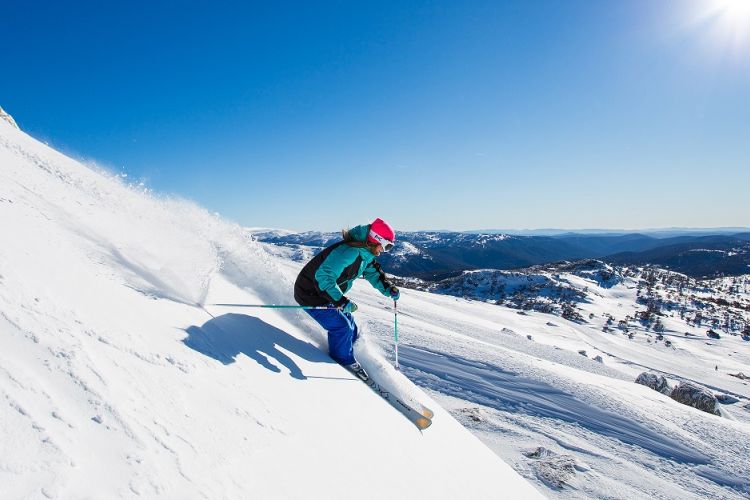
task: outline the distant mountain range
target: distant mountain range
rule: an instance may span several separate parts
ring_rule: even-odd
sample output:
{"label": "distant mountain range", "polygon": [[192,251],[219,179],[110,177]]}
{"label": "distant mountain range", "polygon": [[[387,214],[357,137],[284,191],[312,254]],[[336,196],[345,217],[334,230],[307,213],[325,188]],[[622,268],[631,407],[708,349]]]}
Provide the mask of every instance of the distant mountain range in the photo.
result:
{"label": "distant mountain range", "polygon": [[734,275],[750,274],[750,233],[744,233],[731,236],[707,236],[695,238],[685,237],[668,239],[665,245],[637,252],[628,251],[608,256],[606,260],[611,263],[618,264],[651,264],[664,268],[677,271],[695,277],[736,276]]}
{"label": "distant mountain range", "polygon": [[[392,253],[382,255],[379,259],[392,274],[434,281],[455,275],[465,270],[486,269],[508,270],[555,262],[595,258],[618,265],[639,265],[652,264],[697,278],[730,275],[750,274],[750,232],[707,235],[684,234],[668,237],[659,237],[642,233],[604,234],[567,233],[545,236],[526,236],[497,233],[441,232],[399,232],[398,243]],[[340,234],[318,232],[290,233],[285,231],[255,230],[253,235],[261,241],[285,246],[324,247],[340,239]]]}
{"label": "distant mountain range", "polygon": [[[632,234],[641,234],[659,238],[665,238],[677,236],[697,236],[720,235],[729,235],[750,232],[750,228],[746,227],[693,228],[672,227],[670,228],[659,228],[632,230],[616,229],[557,229],[553,228],[537,229],[489,229],[462,231],[461,232],[472,234],[505,234],[525,236],[549,236],[572,235],[572,234],[585,235],[614,236]],[[437,231],[440,232],[450,232],[448,231]]]}

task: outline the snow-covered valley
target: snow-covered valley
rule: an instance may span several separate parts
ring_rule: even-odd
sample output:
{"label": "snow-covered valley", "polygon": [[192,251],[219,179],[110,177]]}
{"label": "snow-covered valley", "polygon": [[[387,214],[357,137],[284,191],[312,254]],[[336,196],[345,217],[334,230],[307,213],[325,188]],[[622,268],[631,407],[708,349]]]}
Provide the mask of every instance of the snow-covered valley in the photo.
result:
{"label": "snow-covered valley", "polygon": [[[0,332],[0,498],[338,498],[355,495],[360,498],[741,498],[749,496],[750,386],[739,374],[750,375],[750,344],[737,333],[708,339],[692,308],[683,318],[677,309],[661,309],[660,326],[635,318],[644,307],[639,274],[603,284],[595,275],[562,270],[548,277],[586,295],[575,307],[581,319],[564,319],[557,310],[517,307],[406,288],[399,303],[400,373],[393,370],[393,311],[390,303],[361,280],[352,291],[364,335],[354,349],[361,362],[407,398],[419,400],[435,410],[434,424],[423,433],[327,356],[321,329],[299,311],[218,306],[214,304],[292,304],[292,283],[308,254],[305,249],[256,242],[251,232],[182,200],[161,198],[60,154],[0,121]],[[664,375],[671,384],[691,380],[725,396],[718,417],[683,404],[633,381],[645,370]],[[743,304],[749,299],[745,276],[735,289],[727,281],[724,295],[694,292]],[[491,280],[469,286],[497,290]],[[647,297],[668,294],[655,284]]]}

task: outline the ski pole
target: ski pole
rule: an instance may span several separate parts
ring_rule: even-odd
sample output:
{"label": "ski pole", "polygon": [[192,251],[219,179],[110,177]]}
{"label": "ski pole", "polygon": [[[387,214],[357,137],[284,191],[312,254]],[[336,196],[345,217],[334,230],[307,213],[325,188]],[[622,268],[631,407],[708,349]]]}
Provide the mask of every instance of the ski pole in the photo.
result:
{"label": "ski pole", "polygon": [[215,306],[238,307],[261,308],[290,309],[318,310],[339,309],[334,306],[309,306],[293,305],[263,304],[245,304],[223,303],[215,303],[207,305]]}
{"label": "ski pole", "polygon": [[398,359],[398,323],[397,319],[398,315],[397,308],[397,302],[398,301],[394,300],[394,328],[395,350],[395,366],[394,366],[396,370],[400,370]]}

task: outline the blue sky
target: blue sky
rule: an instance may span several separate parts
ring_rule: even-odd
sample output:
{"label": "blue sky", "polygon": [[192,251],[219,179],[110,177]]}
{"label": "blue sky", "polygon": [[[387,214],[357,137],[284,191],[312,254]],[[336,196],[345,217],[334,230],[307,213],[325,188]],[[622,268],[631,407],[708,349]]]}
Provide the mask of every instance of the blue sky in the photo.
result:
{"label": "blue sky", "polygon": [[726,10],[720,2],[750,0],[652,1],[331,2],[267,3],[183,2],[17,2],[3,2],[1,104],[25,131],[74,156],[94,160],[162,192],[181,195],[244,225],[297,229],[333,229],[383,217],[399,229],[558,228],[613,228],[750,226],[747,196],[750,178],[750,24],[739,10]]}

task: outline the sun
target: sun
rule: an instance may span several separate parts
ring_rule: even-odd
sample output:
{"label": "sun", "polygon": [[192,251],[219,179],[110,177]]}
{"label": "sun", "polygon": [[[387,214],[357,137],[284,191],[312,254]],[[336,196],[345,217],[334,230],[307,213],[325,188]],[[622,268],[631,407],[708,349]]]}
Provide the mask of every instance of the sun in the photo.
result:
{"label": "sun", "polygon": [[718,40],[729,49],[738,50],[748,49],[750,44],[750,0],[709,0],[704,2],[704,8],[701,16]]}
{"label": "sun", "polygon": [[746,19],[750,17],[750,1],[746,0],[716,0],[720,5],[721,8],[726,11],[727,15],[733,17],[740,18],[744,17]]}
{"label": "sun", "polygon": [[750,28],[750,0],[714,0],[718,14],[723,18],[723,22],[729,26],[738,29],[742,28],[746,29]]}

